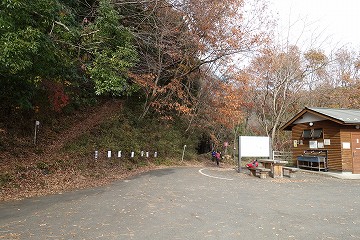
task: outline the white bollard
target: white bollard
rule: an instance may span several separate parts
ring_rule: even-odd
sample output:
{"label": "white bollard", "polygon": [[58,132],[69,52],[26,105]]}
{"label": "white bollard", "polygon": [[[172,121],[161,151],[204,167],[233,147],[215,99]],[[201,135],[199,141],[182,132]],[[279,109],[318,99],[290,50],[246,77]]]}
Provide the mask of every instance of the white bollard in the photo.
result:
{"label": "white bollard", "polygon": [[149,156],[149,152],[146,152],[146,158],[150,157]]}
{"label": "white bollard", "polygon": [[131,154],[131,158],[135,157],[134,156],[134,152],[132,150]]}
{"label": "white bollard", "polygon": [[122,151],[118,151],[117,157],[120,158],[121,158],[122,153],[120,152]]}
{"label": "white bollard", "polygon": [[110,158],[111,158],[112,154],[111,151],[108,151],[107,153],[107,157]]}
{"label": "white bollard", "polygon": [[140,154],[142,158],[144,155],[144,151],[140,151],[142,152]]}
{"label": "white bollard", "polygon": [[98,157],[98,151],[96,150],[94,155],[95,159],[96,161]]}
{"label": "white bollard", "polygon": [[157,152],[154,152],[154,158],[158,157],[157,156]]}

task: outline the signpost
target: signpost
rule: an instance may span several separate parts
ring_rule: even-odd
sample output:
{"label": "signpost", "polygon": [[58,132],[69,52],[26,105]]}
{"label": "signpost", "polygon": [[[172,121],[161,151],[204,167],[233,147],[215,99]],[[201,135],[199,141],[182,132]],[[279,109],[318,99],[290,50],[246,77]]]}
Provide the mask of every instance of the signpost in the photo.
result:
{"label": "signpost", "polygon": [[227,152],[227,148],[229,144],[228,142],[224,142],[225,153],[224,153],[226,156]]}
{"label": "signpost", "polygon": [[182,161],[183,163],[185,151],[186,147],[186,145],[184,145],[183,150],[181,163]]}
{"label": "signpost", "polygon": [[40,121],[35,121],[35,126],[34,141],[34,145],[36,145],[37,135],[38,130],[40,125]]}

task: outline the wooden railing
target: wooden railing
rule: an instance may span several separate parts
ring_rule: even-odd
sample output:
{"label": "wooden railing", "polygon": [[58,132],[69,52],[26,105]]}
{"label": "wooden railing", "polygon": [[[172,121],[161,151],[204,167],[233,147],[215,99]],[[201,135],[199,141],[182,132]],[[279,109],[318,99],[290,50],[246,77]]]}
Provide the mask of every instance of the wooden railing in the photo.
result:
{"label": "wooden railing", "polygon": [[274,160],[282,160],[290,162],[287,164],[290,166],[296,166],[296,162],[294,162],[292,156],[292,152],[282,151],[273,151],[272,156]]}

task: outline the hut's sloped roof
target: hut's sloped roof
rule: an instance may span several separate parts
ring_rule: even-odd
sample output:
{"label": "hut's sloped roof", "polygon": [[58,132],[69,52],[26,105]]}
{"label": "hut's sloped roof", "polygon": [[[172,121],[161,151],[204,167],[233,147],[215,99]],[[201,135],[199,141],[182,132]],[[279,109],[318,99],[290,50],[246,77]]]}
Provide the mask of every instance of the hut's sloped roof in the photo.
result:
{"label": "hut's sloped roof", "polygon": [[311,113],[325,118],[326,119],[336,122],[339,124],[346,125],[360,125],[360,110],[356,109],[349,109],[323,108],[307,107],[301,111],[285,124],[280,128],[283,130],[291,130],[292,126],[293,126],[295,121],[301,117],[306,113]]}
{"label": "hut's sloped roof", "polygon": [[344,123],[345,124],[359,124],[360,122],[360,110],[356,109],[343,109],[325,108],[305,108],[310,110],[321,114],[325,116],[327,116],[331,118],[336,119]]}

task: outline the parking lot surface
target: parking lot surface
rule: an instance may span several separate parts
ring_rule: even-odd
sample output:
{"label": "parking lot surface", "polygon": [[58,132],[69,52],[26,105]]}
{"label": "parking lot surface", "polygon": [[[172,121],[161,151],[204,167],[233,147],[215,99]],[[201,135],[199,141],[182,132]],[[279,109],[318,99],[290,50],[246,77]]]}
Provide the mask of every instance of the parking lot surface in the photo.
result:
{"label": "parking lot surface", "polygon": [[347,180],[303,172],[297,173],[296,178],[275,179],[271,178],[262,179],[247,175],[246,171],[239,173],[233,169],[211,168],[171,168],[152,171],[103,187],[17,201],[0,203],[0,239],[360,239],[360,180]]}

